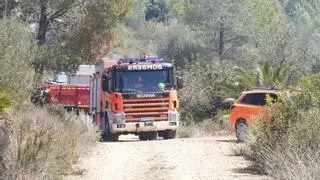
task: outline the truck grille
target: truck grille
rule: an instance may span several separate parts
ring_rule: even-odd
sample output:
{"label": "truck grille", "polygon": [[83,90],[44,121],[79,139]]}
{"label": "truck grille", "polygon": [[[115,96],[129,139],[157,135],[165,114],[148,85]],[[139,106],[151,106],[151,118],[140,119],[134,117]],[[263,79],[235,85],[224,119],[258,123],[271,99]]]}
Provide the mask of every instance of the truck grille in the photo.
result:
{"label": "truck grille", "polygon": [[153,99],[128,99],[124,100],[124,111],[126,115],[126,120],[129,122],[136,122],[141,120],[141,118],[148,119],[149,116],[151,120],[152,118],[156,121],[166,120],[168,119],[169,99],[170,98],[157,98]]}

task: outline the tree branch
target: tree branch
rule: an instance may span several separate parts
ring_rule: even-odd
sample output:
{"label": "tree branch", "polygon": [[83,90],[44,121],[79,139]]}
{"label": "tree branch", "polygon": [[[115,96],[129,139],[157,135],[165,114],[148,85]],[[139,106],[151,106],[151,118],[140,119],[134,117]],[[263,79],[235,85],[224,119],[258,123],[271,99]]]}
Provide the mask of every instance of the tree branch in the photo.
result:
{"label": "tree branch", "polygon": [[36,10],[36,9],[31,6],[30,5],[30,10],[36,15],[37,19],[40,19],[40,15]]}
{"label": "tree branch", "polygon": [[65,6],[61,5],[63,6],[55,12],[51,15],[50,14],[49,20],[52,21],[55,19],[60,17],[67,13],[69,10],[80,5],[81,2],[80,2],[73,4],[74,3],[67,4],[69,5],[63,4],[67,6]]}
{"label": "tree branch", "polygon": [[224,43],[228,43],[235,40],[241,39],[250,38],[247,36],[237,36],[239,37],[232,38],[228,40],[224,41]]}

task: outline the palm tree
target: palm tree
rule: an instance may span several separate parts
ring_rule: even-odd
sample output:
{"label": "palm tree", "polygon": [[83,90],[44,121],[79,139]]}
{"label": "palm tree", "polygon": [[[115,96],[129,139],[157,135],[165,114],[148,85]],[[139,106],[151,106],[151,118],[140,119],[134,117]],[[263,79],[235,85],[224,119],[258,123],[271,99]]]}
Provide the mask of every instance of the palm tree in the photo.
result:
{"label": "palm tree", "polygon": [[284,61],[277,65],[275,65],[269,61],[267,61],[258,63],[256,68],[252,69],[246,70],[242,68],[236,68],[235,75],[232,79],[227,79],[221,84],[220,89],[219,95],[224,98],[233,97],[237,97],[241,91],[252,88],[257,87],[265,87],[270,88],[272,87],[277,88],[281,88],[289,83],[290,77],[293,71],[291,66],[284,63]]}
{"label": "palm tree", "polygon": [[276,87],[280,88],[289,83],[290,77],[292,73],[292,69],[291,66],[286,64],[282,61],[279,65],[275,65],[273,64],[269,61],[265,61],[265,62],[258,63],[257,68],[255,69],[246,71],[242,68],[238,69],[236,77],[236,81],[238,81],[239,85],[245,87],[243,88],[264,87]]}

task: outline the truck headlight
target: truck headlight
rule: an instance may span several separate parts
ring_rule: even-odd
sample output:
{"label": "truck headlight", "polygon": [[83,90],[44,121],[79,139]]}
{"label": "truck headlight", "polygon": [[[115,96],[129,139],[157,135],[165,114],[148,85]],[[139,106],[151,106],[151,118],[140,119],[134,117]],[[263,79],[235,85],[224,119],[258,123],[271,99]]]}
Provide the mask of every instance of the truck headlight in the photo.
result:
{"label": "truck headlight", "polygon": [[116,124],[121,123],[125,123],[126,119],[125,117],[125,113],[121,112],[122,113],[114,113],[113,118],[113,123]]}
{"label": "truck headlight", "polygon": [[168,121],[179,121],[179,113],[176,111],[168,111]]}

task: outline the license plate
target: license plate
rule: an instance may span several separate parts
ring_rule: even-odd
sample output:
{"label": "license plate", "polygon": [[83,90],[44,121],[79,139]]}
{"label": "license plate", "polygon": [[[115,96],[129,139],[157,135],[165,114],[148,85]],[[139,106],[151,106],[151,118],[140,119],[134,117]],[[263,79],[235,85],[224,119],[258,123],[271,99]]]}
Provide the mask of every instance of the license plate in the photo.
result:
{"label": "license plate", "polygon": [[153,126],[153,122],[145,122],[145,126]]}
{"label": "license plate", "polygon": [[139,123],[139,127],[153,126],[153,122],[151,121],[147,122],[141,122]]}
{"label": "license plate", "polygon": [[139,125],[139,127],[144,127],[145,125],[145,123],[144,122],[140,122]]}
{"label": "license plate", "polygon": [[156,120],[152,117],[141,117],[140,120],[141,121],[143,122],[148,121],[152,121]]}

